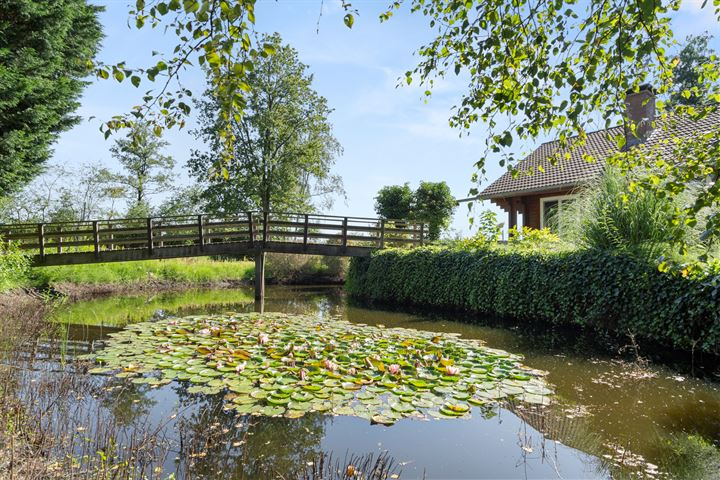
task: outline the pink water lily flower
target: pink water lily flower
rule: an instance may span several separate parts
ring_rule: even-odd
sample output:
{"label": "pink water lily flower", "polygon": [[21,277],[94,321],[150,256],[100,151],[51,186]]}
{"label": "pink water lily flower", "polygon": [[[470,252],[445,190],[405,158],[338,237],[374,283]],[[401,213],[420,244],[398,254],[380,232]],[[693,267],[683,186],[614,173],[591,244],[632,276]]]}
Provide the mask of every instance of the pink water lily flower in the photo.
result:
{"label": "pink water lily flower", "polygon": [[223,362],[219,361],[216,364],[216,368],[221,369],[219,368],[223,368],[224,364]]}
{"label": "pink water lily flower", "polygon": [[327,359],[323,361],[323,365],[326,369],[331,371],[335,371],[338,369],[338,365],[328,359]]}
{"label": "pink water lily flower", "polygon": [[393,375],[397,375],[400,372],[401,368],[398,364],[390,364],[388,368],[388,372]]}
{"label": "pink water lily flower", "polygon": [[460,372],[460,368],[455,366],[449,365],[445,367],[445,373],[448,375],[453,376],[458,375]]}
{"label": "pink water lily flower", "polygon": [[198,335],[210,335],[211,331],[207,328],[205,328],[197,332]]}
{"label": "pink water lily flower", "polygon": [[170,320],[169,322],[168,320],[168,325],[176,325],[178,324],[178,320]]}
{"label": "pink water lily flower", "polygon": [[358,372],[357,371],[355,367],[352,367],[348,369],[347,373],[350,375],[354,375]]}
{"label": "pink water lily flower", "polygon": [[238,364],[235,369],[236,372],[238,373],[243,372],[246,366],[246,362],[245,362]]}
{"label": "pink water lily flower", "polygon": [[300,380],[304,381],[307,379],[308,375],[308,371],[305,369],[300,369],[298,373]]}
{"label": "pink water lily flower", "polygon": [[258,336],[258,343],[262,345],[267,343],[268,342],[270,338],[268,334],[264,333],[260,333]]}

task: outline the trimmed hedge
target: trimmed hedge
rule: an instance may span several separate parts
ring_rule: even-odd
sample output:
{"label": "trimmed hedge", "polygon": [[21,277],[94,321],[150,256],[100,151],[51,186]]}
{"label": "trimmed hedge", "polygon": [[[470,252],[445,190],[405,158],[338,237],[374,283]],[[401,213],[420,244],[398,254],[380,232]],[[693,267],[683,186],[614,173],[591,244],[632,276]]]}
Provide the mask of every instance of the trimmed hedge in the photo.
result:
{"label": "trimmed hedge", "polygon": [[602,329],[624,334],[630,332],[641,338],[685,350],[694,349],[720,355],[720,274],[689,278],[660,272],[657,268],[629,257],[588,250],[552,253],[520,253],[495,249],[468,251],[426,247],[409,250],[387,250],[375,253],[371,258],[353,258],[345,285],[351,295],[369,300],[470,311],[481,314]]}

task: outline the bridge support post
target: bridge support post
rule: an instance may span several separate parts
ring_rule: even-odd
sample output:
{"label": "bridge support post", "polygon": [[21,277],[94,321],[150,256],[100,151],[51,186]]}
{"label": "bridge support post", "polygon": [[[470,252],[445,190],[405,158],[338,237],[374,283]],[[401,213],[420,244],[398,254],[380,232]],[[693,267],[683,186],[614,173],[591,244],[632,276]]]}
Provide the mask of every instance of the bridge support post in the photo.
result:
{"label": "bridge support post", "polygon": [[265,291],[265,280],[264,276],[265,272],[265,252],[258,249],[255,255],[255,274],[254,278],[255,290],[255,300],[256,304],[259,302],[264,303]]}

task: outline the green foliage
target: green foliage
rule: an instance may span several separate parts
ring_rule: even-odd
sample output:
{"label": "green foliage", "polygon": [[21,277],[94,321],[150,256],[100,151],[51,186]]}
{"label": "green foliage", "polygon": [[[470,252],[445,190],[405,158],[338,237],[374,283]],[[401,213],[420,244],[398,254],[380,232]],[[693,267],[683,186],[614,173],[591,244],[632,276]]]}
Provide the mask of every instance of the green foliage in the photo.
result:
{"label": "green foliage", "polygon": [[[624,112],[623,102],[618,100],[617,92],[654,78],[661,92],[665,92],[672,79],[671,62],[664,55],[672,40],[669,18],[682,2],[656,2],[648,0],[632,2],[592,0],[588,2],[521,0],[510,3],[504,0],[477,2],[448,2],[444,0],[406,0],[393,3],[394,9],[409,3],[411,10],[422,13],[437,35],[419,50],[420,64],[406,75],[408,83],[417,78],[432,91],[434,80],[451,72],[468,75],[468,86],[451,119],[451,125],[467,130],[478,121],[486,122],[490,129],[488,152],[501,153],[504,163],[516,164],[518,148],[511,148],[524,140],[548,133],[562,140],[598,127],[587,121],[590,114],[609,122]],[[512,116],[512,122],[497,121],[507,116]],[[481,159],[477,166],[483,169],[485,159]]]}
{"label": "green foliage", "polygon": [[10,289],[23,286],[27,283],[27,275],[30,263],[29,257],[11,244],[0,242],[0,292]]}
{"label": "green foliage", "polygon": [[324,279],[341,280],[345,277],[349,263],[347,258],[342,257],[270,253],[267,254],[265,272],[267,278],[279,283],[289,283],[307,281],[319,281]]}
{"label": "green foliage", "polygon": [[44,267],[32,269],[31,276],[34,283],[40,286],[51,286],[61,283],[88,284],[122,284],[163,281],[195,283],[219,281],[243,281],[251,279],[254,269],[254,263],[245,261],[221,261],[202,258],[192,259],[152,260],[144,261],[94,264],[67,266]]}
{"label": "green foliage", "polygon": [[[720,143],[718,139],[720,132],[709,126],[707,130],[696,130],[691,137],[662,143],[655,148],[635,148],[629,153],[621,153],[607,160],[610,164],[619,167],[623,173],[634,175],[629,188],[631,192],[645,192],[650,195],[669,198],[676,203],[673,220],[693,228],[703,225],[702,233],[693,241],[709,243],[720,239],[720,175]],[[691,115],[701,117],[707,114],[709,107],[687,107]],[[683,248],[687,248],[687,238],[679,235],[672,239]],[[673,129],[676,122],[672,117],[664,120],[664,128]],[[691,194],[693,198],[688,202],[685,198]],[[683,230],[676,230],[680,234]]]}
{"label": "green foliage", "polygon": [[449,226],[457,204],[446,182],[426,182],[422,181],[414,193],[410,188],[409,184],[388,186],[381,188],[375,198],[375,209],[378,215],[386,219],[402,220],[409,219],[425,222],[429,224],[428,239],[433,240],[439,239],[441,232]]}
{"label": "green foliage", "polygon": [[51,153],[50,147],[61,133],[69,129],[80,120],[71,114],[79,107],[78,100],[86,83],[82,79],[90,72],[88,65],[98,50],[101,37],[101,27],[97,17],[102,7],[91,5],[85,0],[55,0],[50,2],[33,0],[4,0],[0,5],[0,196],[6,196],[17,192],[41,172]]}
{"label": "green foliage", "polygon": [[257,60],[252,71],[247,73],[245,80],[254,93],[246,102],[244,114],[233,119],[231,130],[234,140],[227,158],[222,157],[228,151],[224,141],[219,91],[211,87],[199,103],[201,128],[196,132],[196,137],[210,148],[207,152],[194,151],[188,164],[191,174],[203,188],[202,197],[210,212],[231,212],[257,210],[285,212],[312,211],[314,198],[323,198],[329,202],[333,194],[343,193],[341,178],[330,174],[330,170],[341,148],[334,136],[328,118],[332,110],[327,105],[327,100],[312,89],[312,76],[307,71],[307,66],[300,62],[297,51],[288,45],[283,45],[279,35],[263,36],[260,41],[273,47],[273,55]]}
{"label": "green foliage", "polygon": [[497,241],[501,238],[502,232],[502,222],[498,221],[497,213],[491,210],[482,210],[473,220],[473,225],[477,228],[477,232],[473,238],[475,241],[484,242],[492,242]]}
{"label": "green foliage", "polygon": [[375,199],[375,210],[377,214],[383,218],[397,220],[409,219],[411,215],[413,202],[413,193],[407,182],[403,186],[398,185],[386,186],[380,189]]}
{"label": "green foliage", "polygon": [[218,115],[223,119],[221,135],[228,147],[233,141],[230,127],[237,115],[242,115],[246,104],[246,94],[250,89],[245,77],[253,70],[255,60],[274,54],[274,45],[256,45],[249,33],[255,21],[255,0],[236,0],[219,2],[208,0],[181,1],[177,0],[154,1],[136,0],[134,9],[130,10],[130,24],[139,30],[147,27],[162,28],[175,38],[170,53],[153,51],[153,62],[150,66],[130,67],[124,60],[114,65],[95,64],[95,72],[99,79],[113,79],[119,82],[129,80],[135,88],[159,81],[160,86],[145,93],[142,103],[136,106],[128,114],[115,116],[104,124],[103,128],[107,137],[117,130],[131,126],[140,119],[151,122],[155,133],[159,135],[164,128],[183,127],[191,110],[189,99],[193,92],[183,86],[181,82],[176,90],[170,89],[171,84],[178,80],[189,65],[198,65],[206,69],[213,90],[218,93]]}
{"label": "green foliage", "polygon": [[[674,196],[695,184],[707,184],[692,206],[676,211],[675,220],[695,222],[705,208],[714,211],[707,222],[706,237],[720,237],[720,186],[717,173],[720,169],[720,124],[708,122],[690,139],[681,131],[673,131],[671,119],[686,115],[700,120],[720,110],[720,70],[714,57],[704,62],[703,39],[697,40],[684,52],[685,66],[668,58],[675,41],[670,26],[672,16],[687,0],[664,2],[641,0],[636,2],[593,0],[587,2],[528,0],[508,2],[504,0],[452,2],[444,0],[401,0],[394,3],[380,18],[389,19],[394,9],[408,4],[411,10],[422,13],[437,33],[431,41],[418,50],[420,61],[415,69],[406,73],[407,84],[417,79],[432,93],[435,80],[453,72],[468,78],[468,85],[450,120],[451,125],[466,130],[481,121],[489,128],[487,149],[476,165],[479,171],[474,177],[484,174],[486,162],[497,157],[500,164],[516,170],[520,160],[518,144],[549,135],[557,139],[561,148],[550,160],[555,163],[570,153],[566,150],[585,144],[589,131],[616,125],[616,119],[625,117],[625,104],[617,93],[637,89],[640,84],[653,83],[659,95],[657,128],[664,129],[672,139],[651,154],[639,153],[637,148],[620,152],[617,161],[631,168],[640,164],[649,168],[647,177],[640,186]],[[665,103],[661,100],[671,92],[675,80],[693,82],[691,95],[708,101],[701,107]],[[720,10],[710,2],[702,2],[703,14],[720,20]],[[688,75],[683,69],[696,60],[695,74]],[[619,147],[624,146],[625,136],[621,135],[616,138]],[[631,131],[638,126],[624,122]]]}
{"label": "green foliage", "polygon": [[404,417],[456,418],[469,416],[473,405],[489,407],[507,399],[525,403],[548,405],[552,392],[542,378],[545,373],[522,366],[521,357],[483,346],[482,342],[428,331],[351,323],[343,319],[326,320],[318,317],[277,313],[226,314],[220,315],[198,315],[139,323],[115,333],[101,352],[83,357],[94,359],[102,365],[89,371],[98,374],[115,374],[136,384],[162,385],[177,380],[190,382],[189,393],[217,394],[234,393],[227,407],[242,415],[282,416],[299,418],[310,412],[355,416],[387,426]]}
{"label": "green foliage", "polygon": [[720,448],[698,434],[674,435],[663,447],[664,452],[662,467],[664,471],[670,472],[671,477],[698,480],[712,478],[720,469]]}
{"label": "green foliage", "polygon": [[539,229],[534,229],[530,227],[524,227],[519,232],[515,226],[509,230],[509,236],[508,245],[512,250],[522,252],[554,252],[559,251],[563,247],[559,236],[552,232],[549,228]]}
{"label": "green foliage", "polygon": [[208,211],[203,194],[203,189],[199,184],[194,184],[187,187],[175,189],[173,194],[160,205],[157,210],[159,216],[176,216],[193,214],[198,213],[203,213]]}
{"label": "green foliage", "polygon": [[578,246],[588,248],[620,253],[626,253],[648,261],[656,262],[660,257],[673,254],[672,242],[677,238],[684,238],[687,231],[684,225],[675,223],[675,204],[669,199],[646,190],[631,192],[630,187],[632,180],[615,169],[609,167],[596,182],[582,191],[570,206],[562,211],[560,221],[561,233]]}
{"label": "green foliage", "polygon": [[671,91],[670,102],[673,104],[696,105],[708,102],[710,90],[701,80],[703,76],[703,69],[719,67],[715,52],[707,46],[713,38],[708,32],[701,34],[688,36],[683,47],[676,58],[677,64],[673,71],[673,85]]}
{"label": "green foliage", "polygon": [[439,239],[441,232],[449,226],[454,212],[457,206],[457,203],[451,193],[449,186],[444,182],[428,182],[422,181],[414,194],[412,218],[420,221],[427,222],[429,226],[428,239],[435,240]]}
{"label": "green foliage", "polygon": [[521,252],[511,249],[482,249],[474,251],[425,247],[407,251],[391,250],[378,252],[370,259],[352,259],[345,286],[352,295],[373,300],[430,307],[465,310],[485,315],[505,316],[534,322],[539,320],[557,324],[577,325],[591,329],[610,330],[622,335],[630,332],[640,338],[686,350],[696,349],[715,354],[720,353],[720,311],[717,307],[720,296],[720,267],[687,277],[661,272],[655,267],[632,257],[591,250],[548,253]]}
{"label": "green foliage", "polygon": [[94,163],[76,165],[72,168],[65,166],[53,166],[39,176],[20,192],[9,197],[0,206],[0,219],[7,223],[26,223],[68,221],[83,221],[97,218],[114,216],[116,195],[113,189],[108,187],[108,174],[102,165]]}
{"label": "green foliage", "polygon": [[106,173],[108,183],[113,186],[123,196],[129,201],[129,208],[126,217],[144,217],[150,214],[149,196],[165,192],[172,188],[172,173],[175,163],[171,157],[162,154],[162,150],[169,144],[153,134],[148,123],[136,123],[127,134],[126,138],[117,140],[111,150],[113,157],[118,160],[125,172],[121,173]]}

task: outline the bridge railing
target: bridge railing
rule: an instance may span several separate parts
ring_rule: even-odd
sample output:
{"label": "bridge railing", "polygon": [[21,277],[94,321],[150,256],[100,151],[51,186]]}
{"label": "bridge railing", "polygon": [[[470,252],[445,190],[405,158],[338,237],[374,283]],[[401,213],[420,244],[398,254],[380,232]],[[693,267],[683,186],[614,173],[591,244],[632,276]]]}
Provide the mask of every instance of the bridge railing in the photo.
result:
{"label": "bridge railing", "polygon": [[95,252],[96,256],[105,251],[147,249],[151,255],[155,249],[172,247],[199,246],[201,250],[206,245],[222,243],[242,243],[249,247],[264,246],[275,243],[305,245],[322,245],[340,247],[363,247],[371,249],[393,246],[414,246],[424,244],[427,234],[427,228],[423,223],[395,220],[310,214],[246,212],[239,214],[217,215],[205,214],[161,217],[25,224],[0,225],[0,236],[4,242],[12,242],[22,249],[36,252],[42,259],[45,255],[81,252]]}

